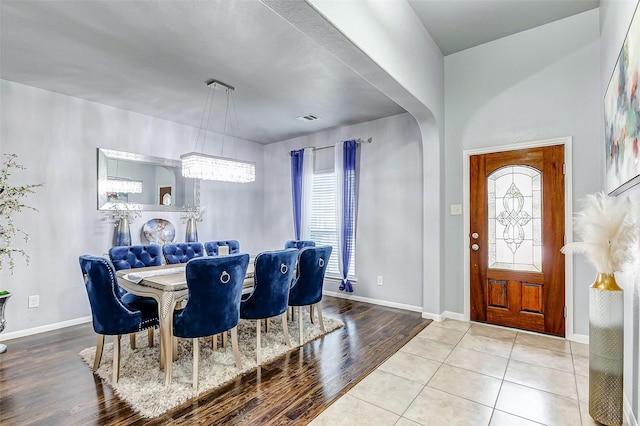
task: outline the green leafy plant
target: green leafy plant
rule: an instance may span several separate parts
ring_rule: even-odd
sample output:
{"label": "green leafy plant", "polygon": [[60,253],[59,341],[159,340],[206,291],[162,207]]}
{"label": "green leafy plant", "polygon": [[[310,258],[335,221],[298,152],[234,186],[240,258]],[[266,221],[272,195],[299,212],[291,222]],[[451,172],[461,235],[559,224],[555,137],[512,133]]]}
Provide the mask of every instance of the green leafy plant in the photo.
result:
{"label": "green leafy plant", "polygon": [[24,231],[17,227],[14,222],[15,215],[26,209],[37,211],[36,208],[24,204],[23,198],[35,192],[36,188],[40,187],[44,184],[30,184],[17,186],[13,186],[9,181],[12,170],[25,170],[24,166],[16,162],[17,154],[5,154],[5,159],[0,170],[0,270],[8,266],[12,273],[15,265],[15,260],[14,256],[19,255],[23,257],[28,264],[29,258],[28,254],[21,248],[15,246],[14,238],[21,237],[26,243],[29,239],[29,235]]}

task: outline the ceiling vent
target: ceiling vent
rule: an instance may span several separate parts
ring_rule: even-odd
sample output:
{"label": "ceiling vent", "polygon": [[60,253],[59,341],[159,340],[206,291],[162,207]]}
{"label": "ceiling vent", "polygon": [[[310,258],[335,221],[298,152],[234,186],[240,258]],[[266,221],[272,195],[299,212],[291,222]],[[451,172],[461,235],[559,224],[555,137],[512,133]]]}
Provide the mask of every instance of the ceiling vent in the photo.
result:
{"label": "ceiling vent", "polygon": [[306,114],[295,118],[301,121],[314,121],[319,119],[320,117],[314,114],[310,113]]}

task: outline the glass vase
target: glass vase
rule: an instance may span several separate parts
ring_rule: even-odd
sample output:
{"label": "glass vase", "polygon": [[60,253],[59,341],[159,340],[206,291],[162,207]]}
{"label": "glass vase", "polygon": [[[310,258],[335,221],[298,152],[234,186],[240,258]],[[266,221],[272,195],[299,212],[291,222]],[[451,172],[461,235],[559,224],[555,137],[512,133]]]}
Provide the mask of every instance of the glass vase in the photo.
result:
{"label": "glass vase", "polygon": [[131,245],[131,237],[129,224],[128,220],[124,218],[119,218],[115,228],[114,235],[113,246],[127,246]]}
{"label": "glass vase", "polygon": [[197,230],[196,219],[194,218],[189,218],[187,222],[186,229],[185,242],[197,242],[198,240],[198,235]]}

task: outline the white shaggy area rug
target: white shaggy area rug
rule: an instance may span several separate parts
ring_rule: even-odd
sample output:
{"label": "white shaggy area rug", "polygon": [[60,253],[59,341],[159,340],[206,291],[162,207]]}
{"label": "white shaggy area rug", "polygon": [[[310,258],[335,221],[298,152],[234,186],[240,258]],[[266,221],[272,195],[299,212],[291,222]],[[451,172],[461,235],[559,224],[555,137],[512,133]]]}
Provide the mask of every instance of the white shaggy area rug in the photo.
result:
{"label": "white shaggy area rug", "polygon": [[[226,349],[221,348],[221,338],[217,352],[211,349],[211,338],[200,338],[199,386],[197,391],[192,387],[193,360],[191,339],[178,339],[178,360],[173,363],[172,385],[164,387],[164,371],[159,369],[159,335],[157,329],[153,347],[148,347],[146,331],[136,333],[136,350],[131,350],[128,336],[121,337],[121,357],[120,376],[117,385],[112,383],[113,348],[112,337],[107,335],[100,365],[96,373],[113,388],[118,396],[130,404],[133,409],[145,418],[156,417],[198,395],[220,386],[233,379],[256,368],[256,336],[255,321],[241,320],[238,326],[239,347],[242,369],[237,369],[233,358],[230,335]],[[267,334],[264,330],[264,321],[261,335],[262,345],[262,364],[266,363],[299,346],[298,338],[298,319],[296,315],[296,321],[288,321],[291,346],[285,346],[282,330],[282,322],[279,317],[270,320],[270,329]],[[309,314],[304,312],[304,343],[314,340],[322,335],[319,325],[310,323]],[[345,325],[342,321],[325,316],[324,321],[326,334]],[[79,354],[91,369],[93,365],[96,346],[82,350]]]}

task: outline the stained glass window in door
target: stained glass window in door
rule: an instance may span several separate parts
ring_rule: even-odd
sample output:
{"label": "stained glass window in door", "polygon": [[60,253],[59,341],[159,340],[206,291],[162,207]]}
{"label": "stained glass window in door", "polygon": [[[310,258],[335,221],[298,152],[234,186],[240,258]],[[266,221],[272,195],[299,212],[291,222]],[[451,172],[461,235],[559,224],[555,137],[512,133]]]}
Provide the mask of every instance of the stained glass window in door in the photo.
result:
{"label": "stained glass window in door", "polygon": [[542,215],[541,172],[528,166],[515,165],[501,168],[491,173],[487,178],[488,200],[488,228],[489,268],[542,272]]}

